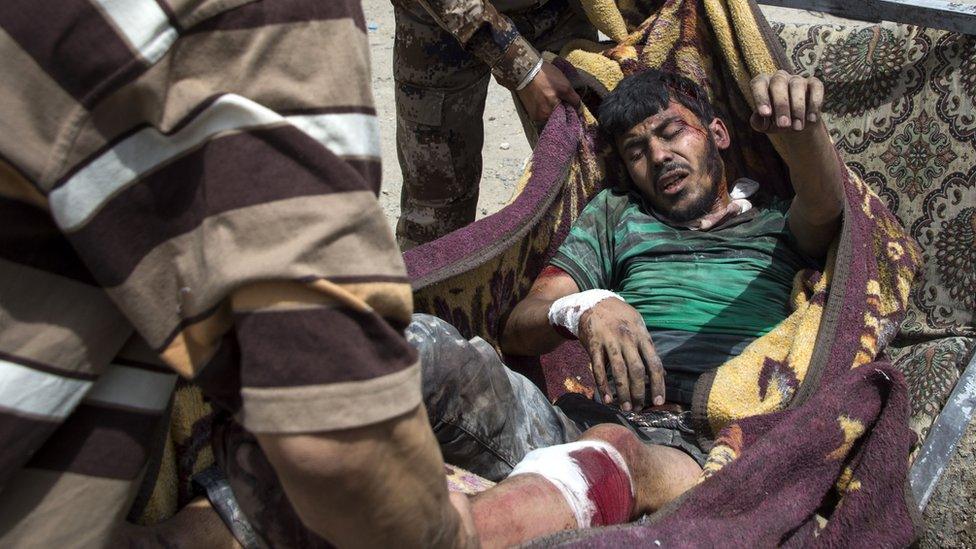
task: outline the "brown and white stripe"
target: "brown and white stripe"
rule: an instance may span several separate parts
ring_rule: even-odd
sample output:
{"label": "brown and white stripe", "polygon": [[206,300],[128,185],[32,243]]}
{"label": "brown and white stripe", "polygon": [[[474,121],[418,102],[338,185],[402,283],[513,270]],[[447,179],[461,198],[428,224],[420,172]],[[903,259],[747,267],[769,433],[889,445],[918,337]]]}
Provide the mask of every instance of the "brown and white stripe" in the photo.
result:
{"label": "brown and white stripe", "polygon": [[[0,544],[61,544],[100,539],[124,512],[169,405],[175,371],[198,382],[215,403],[235,413],[252,431],[310,432],[368,425],[408,411],[420,404],[418,359],[401,334],[413,307],[403,262],[376,200],[380,182],[378,127],[371,97],[365,24],[358,2],[307,0],[10,0],[0,4],[0,63],[13,78],[0,83],[0,312],[0,476],[7,503],[0,505]],[[117,357],[134,328],[166,362],[165,371],[144,358]],[[37,482],[47,483],[52,492],[38,494]]]}

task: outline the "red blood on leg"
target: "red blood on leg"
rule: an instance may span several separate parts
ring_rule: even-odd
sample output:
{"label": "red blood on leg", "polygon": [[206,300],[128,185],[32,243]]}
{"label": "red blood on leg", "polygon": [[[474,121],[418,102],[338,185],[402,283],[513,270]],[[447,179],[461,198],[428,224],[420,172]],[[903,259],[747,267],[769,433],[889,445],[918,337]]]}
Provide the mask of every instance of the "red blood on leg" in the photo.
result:
{"label": "red blood on leg", "polygon": [[631,478],[628,472],[602,448],[586,448],[573,451],[569,455],[578,465],[589,486],[587,496],[595,508],[591,521],[591,526],[602,526],[622,523],[628,521],[634,508],[634,499]]}

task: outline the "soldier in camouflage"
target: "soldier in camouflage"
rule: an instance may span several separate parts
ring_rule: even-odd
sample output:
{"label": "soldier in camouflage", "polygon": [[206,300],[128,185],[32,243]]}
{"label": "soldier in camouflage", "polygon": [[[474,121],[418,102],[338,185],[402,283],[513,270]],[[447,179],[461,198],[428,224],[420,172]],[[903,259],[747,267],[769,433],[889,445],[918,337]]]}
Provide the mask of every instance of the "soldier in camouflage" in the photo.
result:
{"label": "soldier in camouflage", "polygon": [[470,223],[475,218],[482,167],[483,115],[490,74],[517,97],[521,114],[537,124],[545,121],[560,100],[578,106],[580,100],[560,70],[542,60],[539,50],[556,51],[572,38],[596,39],[596,31],[572,0],[393,0],[396,23],[394,55],[395,94],[397,113],[397,151],[403,178],[400,218],[396,234],[403,250],[430,241]]}

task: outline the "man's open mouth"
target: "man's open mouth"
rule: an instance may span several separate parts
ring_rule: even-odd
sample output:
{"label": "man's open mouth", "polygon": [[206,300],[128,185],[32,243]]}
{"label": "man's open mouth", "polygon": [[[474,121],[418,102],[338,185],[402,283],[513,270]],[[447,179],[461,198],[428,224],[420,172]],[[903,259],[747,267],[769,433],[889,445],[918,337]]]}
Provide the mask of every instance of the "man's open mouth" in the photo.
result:
{"label": "man's open mouth", "polygon": [[657,187],[660,192],[666,195],[673,195],[678,193],[682,190],[684,181],[689,174],[683,170],[673,170],[658,179]]}

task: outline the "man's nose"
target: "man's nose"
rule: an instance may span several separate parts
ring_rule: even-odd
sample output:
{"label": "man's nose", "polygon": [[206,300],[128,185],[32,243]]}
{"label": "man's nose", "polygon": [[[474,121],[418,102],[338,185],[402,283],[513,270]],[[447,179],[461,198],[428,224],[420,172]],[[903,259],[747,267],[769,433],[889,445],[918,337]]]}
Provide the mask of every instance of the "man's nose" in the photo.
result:
{"label": "man's nose", "polygon": [[660,166],[672,160],[673,160],[673,155],[668,147],[667,147],[657,139],[652,139],[649,145],[650,151],[650,156],[652,161],[656,166]]}

